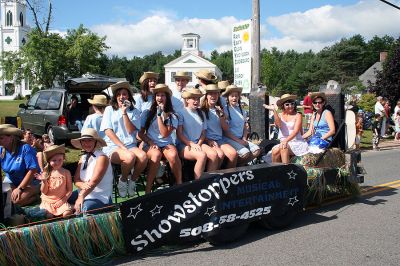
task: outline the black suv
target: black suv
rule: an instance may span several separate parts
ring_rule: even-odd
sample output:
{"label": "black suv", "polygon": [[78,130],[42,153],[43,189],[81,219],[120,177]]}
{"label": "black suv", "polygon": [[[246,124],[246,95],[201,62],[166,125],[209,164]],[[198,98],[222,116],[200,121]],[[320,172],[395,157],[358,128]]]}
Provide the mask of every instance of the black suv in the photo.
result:
{"label": "black suv", "polygon": [[65,83],[65,87],[45,90],[41,90],[34,94],[26,104],[20,104],[20,109],[17,115],[21,120],[23,129],[31,129],[35,135],[39,135],[48,134],[52,142],[57,143],[62,143],[70,139],[79,137],[80,133],[78,127],[70,123],[68,118],[67,105],[74,94],[78,99],[78,104],[82,117],[83,121],[89,113],[89,109],[90,105],[87,100],[96,94],[105,93],[110,95],[107,89],[109,86],[119,81],[124,81],[124,78],[117,78],[95,75],[85,75],[81,78],[68,79]]}

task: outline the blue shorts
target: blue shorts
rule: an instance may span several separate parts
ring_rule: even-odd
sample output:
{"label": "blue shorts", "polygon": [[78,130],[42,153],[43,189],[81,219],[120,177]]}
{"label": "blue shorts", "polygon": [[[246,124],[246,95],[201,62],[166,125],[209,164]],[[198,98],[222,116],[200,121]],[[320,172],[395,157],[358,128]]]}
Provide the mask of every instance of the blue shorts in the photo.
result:
{"label": "blue shorts", "polygon": [[256,151],[260,149],[261,148],[257,145],[251,142],[247,141],[247,145],[245,146],[229,138],[226,137],[223,139],[225,143],[230,145],[235,149],[238,154],[239,157],[242,157],[251,152],[251,153],[255,153]]}

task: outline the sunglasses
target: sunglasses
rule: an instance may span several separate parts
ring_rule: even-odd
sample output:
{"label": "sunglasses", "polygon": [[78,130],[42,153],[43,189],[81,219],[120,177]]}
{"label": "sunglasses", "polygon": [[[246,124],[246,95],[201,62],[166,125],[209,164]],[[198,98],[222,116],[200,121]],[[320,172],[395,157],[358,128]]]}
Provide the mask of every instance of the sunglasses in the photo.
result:
{"label": "sunglasses", "polygon": [[283,104],[285,107],[293,106],[296,104],[293,102],[287,102]]}
{"label": "sunglasses", "polygon": [[320,104],[324,103],[324,101],[314,101],[313,104]]}

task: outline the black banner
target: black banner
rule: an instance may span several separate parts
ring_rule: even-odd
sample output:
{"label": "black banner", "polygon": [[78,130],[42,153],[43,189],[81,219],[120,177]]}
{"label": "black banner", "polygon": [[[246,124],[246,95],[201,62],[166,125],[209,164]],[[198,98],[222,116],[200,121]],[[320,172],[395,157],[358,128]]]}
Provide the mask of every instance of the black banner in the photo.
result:
{"label": "black banner", "polygon": [[307,178],[306,173],[302,167],[293,164],[279,165],[262,164],[219,171],[212,173],[205,173],[200,180],[194,181],[154,192],[145,196],[132,199],[123,203],[120,208],[123,226],[123,230],[127,251],[133,253],[140,252],[169,243],[176,243],[198,239],[203,236],[218,234],[218,229],[234,226],[270,216],[279,216],[290,208],[298,210],[303,209]]}

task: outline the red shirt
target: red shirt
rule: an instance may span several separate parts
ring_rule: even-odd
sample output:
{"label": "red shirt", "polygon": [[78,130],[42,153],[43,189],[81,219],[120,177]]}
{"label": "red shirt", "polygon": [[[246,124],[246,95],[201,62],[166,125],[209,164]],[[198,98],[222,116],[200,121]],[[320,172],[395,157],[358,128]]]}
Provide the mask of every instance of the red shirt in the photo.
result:
{"label": "red shirt", "polygon": [[305,107],[304,110],[304,114],[312,114],[313,112],[312,107],[312,102],[311,97],[307,95],[307,97],[306,95],[303,101],[303,106],[311,106],[310,108]]}

